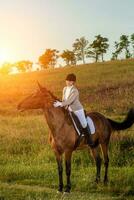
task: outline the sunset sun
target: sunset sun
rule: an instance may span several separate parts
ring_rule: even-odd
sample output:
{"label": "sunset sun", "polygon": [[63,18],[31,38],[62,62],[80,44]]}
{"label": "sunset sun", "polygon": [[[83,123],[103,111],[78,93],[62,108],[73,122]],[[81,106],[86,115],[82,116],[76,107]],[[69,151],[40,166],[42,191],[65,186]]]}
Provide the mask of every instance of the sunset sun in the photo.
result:
{"label": "sunset sun", "polygon": [[8,49],[3,48],[1,49],[0,50],[0,63],[2,63],[10,60],[10,53]]}
{"label": "sunset sun", "polygon": [[13,54],[13,50],[12,50],[8,48],[0,48],[0,64],[2,64],[6,62],[10,62],[11,63],[15,61],[16,59],[14,55]]}

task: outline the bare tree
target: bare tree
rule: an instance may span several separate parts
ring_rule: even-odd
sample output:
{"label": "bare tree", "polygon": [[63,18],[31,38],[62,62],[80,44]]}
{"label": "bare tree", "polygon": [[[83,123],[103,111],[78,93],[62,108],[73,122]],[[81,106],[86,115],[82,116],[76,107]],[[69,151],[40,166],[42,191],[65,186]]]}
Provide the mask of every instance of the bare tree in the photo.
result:
{"label": "bare tree", "polygon": [[78,61],[81,60],[82,60],[83,64],[85,64],[85,58],[87,54],[88,50],[88,42],[89,44],[88,40],[85,39],[85,37],[81,37],[81,38],[75,40],[74,44],[73,42],[73,49],[74,47],[73,51],[75,52],[76,57]]}

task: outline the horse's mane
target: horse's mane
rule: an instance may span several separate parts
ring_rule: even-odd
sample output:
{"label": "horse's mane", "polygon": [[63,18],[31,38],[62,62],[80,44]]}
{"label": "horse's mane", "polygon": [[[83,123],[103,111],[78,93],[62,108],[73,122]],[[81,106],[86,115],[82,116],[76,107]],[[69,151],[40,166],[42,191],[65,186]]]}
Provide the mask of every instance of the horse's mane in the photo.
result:
{"label": "horse's mane", "polygon": [[[60,107],[65,116],[67,123],[69,123],[70,125],[71,121],[71,120],[67,110],[63,107]],[[49,89],[48,92],[54,100],[62,101],[58,98],[58,97],[53,94]]]}
{"label": "horse's mane", "polygon": [[53,100],[59,100],[60,102],[60,99],[53,94],[50,90],[47,90],[48,92],[52,97],[53,98],[55,99]]}

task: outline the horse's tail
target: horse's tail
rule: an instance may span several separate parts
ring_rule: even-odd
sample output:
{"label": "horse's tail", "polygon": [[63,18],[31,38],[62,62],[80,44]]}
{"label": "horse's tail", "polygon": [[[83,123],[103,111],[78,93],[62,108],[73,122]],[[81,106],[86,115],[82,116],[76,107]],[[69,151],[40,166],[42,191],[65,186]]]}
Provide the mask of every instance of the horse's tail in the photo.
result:
{"label": "horse's tail", "polygon": [[134,108],[131,108],[128,113],[126,117],[123,122],[117,122],[112,120],[108,118],[107,118],[113,130],[124,130],[131,127],[133,125],[134,121]]}

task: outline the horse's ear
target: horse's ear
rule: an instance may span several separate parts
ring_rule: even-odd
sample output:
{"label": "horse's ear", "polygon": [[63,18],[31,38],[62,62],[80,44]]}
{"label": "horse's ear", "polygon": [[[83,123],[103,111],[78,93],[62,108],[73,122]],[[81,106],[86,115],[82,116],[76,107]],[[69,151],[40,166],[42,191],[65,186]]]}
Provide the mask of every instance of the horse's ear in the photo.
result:
{"label": "horse's ear", "polygon": [[37,84],[40,90],[42,91],[43,89],[42,85],[37,81]]}
{"label": "horse's ear", "polygon": [[38,86],[40,90],[40,91],[45,92],[43,91],[48,90],[44,87],[37,81]]}

